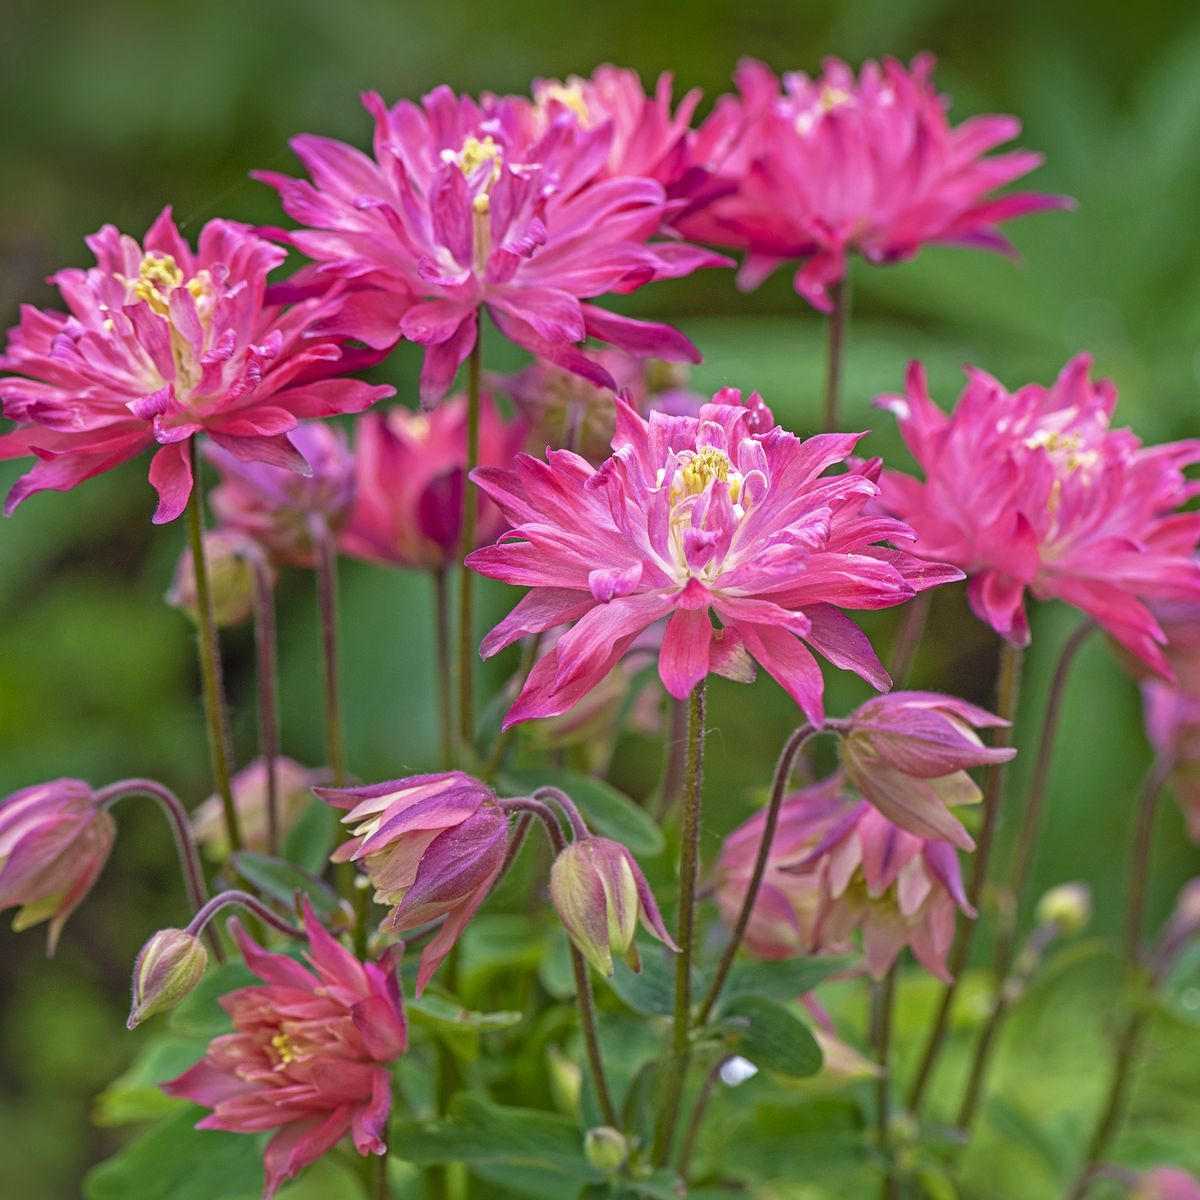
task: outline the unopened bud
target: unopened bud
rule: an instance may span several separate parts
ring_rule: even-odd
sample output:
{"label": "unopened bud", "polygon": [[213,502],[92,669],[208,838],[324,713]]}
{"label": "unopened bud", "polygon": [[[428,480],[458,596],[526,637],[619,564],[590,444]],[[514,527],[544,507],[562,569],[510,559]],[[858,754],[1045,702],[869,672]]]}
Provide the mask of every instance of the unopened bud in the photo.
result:
{"label": "unopened bud", "polygon": [[[220,628],[236,626],[246,620],[252,611],[254,599],[254,578],[249,556],[250,545],[245,537],[217,530],[204,535],[205,562],[215,621]],[[165,597],[168,603],[184,612],[195,623],[198,617],[198,604],[194,566],[190,549],[185,549],[178,562],[172,584]]]}
{"label": "unopened bud", "polygon": [[628,1145],[624,1136],[616,1129],[610,1126],[599,1126],[586,1131],[584,1147],[586,1157],[590,1165],[607,1176],[615,1175],[628,1159]]}
{"label": "unopened bud", "polygon": [[132,983],[132,1006],[126,1027],[133,1029],[152,1014],[171,1008],[193,990],[203,976],[207,963],[207,952],[199,940],[185,930],[170,928],[155,933],[141,950],[134,965]]}
{"label": "unopened bud", "polygon": [[1072,936],[1081,933],[1091,921],[1091,890],[1086,884],[1076,882],[1057,886],[1046,892],[1041,898],[1037,907],[1036,918],[1039,925],[1054,924],[1063,935]]}

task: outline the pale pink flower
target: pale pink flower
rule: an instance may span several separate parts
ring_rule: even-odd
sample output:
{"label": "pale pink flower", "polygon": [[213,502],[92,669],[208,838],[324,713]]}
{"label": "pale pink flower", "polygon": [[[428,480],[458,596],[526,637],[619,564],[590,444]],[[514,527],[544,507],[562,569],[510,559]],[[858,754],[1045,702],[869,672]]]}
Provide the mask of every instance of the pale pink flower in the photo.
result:
{"label": "pale pink flower", "polygon": [[361,410],[395,389],[332,376],[362,364],[327,337],[313,337],[316,324],[336,314],[344,300],[329,288],[284,310],[267,298],[267,275],[284,261],[287,252],[236,223],[216,219],[202,228],[196,252],[183,240],[166,208],[140,243],[108,225],[86,241],[98,260],[94,269],[63,269],[53,276],[69,312],[24,308],[0,364],[0,405],[17,428],[0,439],[0,459],[37,455],[39,462],[14,485],[4,508],[9,513],[30,494],[46,489],[67,490],[154,445],[159,447],[150,465],[150,481],[160,494],[155,523],[171,521],[183,511],[193,488],[187,441],[201,431],[236,457],[304,471],[307,465],[286,437],[299,420]]}
{"label": "pale pink flower", "polygon": [[[743,942],[750,955],[766,959],[784,959],[844,948],[844,943],[822,943],[818,936],[817,920],[821,898],[821,877],[815,868],[810,869],[812,854],[827,835],[858,815],[859,805],[846,791],[842,777],[834,776],[784,797],[761,885],[755,899]],[[763,808],[726,837],[715,868],[716,900],[723,923],[732,928],[737,922],[758,855],[767,814]]]}
{"label": "pale pink flower", "polygon": [[65,778],[19,790],[0,803],[0,911],[17,906],[13,927],[17,932],[48,920],[48,953],[53,955],[64,923],[91,888],[108,859],[117,830],[109,812],[97,805],[91,786],[80,780]]}
{"label": "pale pink flower", "polygon": [[958,910],[973,919],[976,914],[965,894],[957,854],[949,842],[920,838],[893,824],[871,805],[863,802],[854,818],[845,820],[822,840],[799,871],[818,871],[820,888],[815,937],[818,942],[843,942],[856,929],[861,931],[866,968],[873,978],[882,979],[906,944],[924,968],[949,983],[946,959],[954,939]]}
{"label": "pale pink flower", "polygon": [[653,280],[677,277],[726,260],[679,241],[653,242],[667,212],[666,192],[654,178],[605,175],[616,135],[613,120],[586,128],[566,106],[538,132],[527,101],[486,97],[478,102],[440,86],[418,105],[404,100],[390,109],[372,92],[364,100],[375,121],[373,157],[337,141],[305,135],[290,143],[313,179],[313,184],[266,171],[256,176],[279,190],[284,210],[307,229],[278,233],[332,274],[353,281],[356,302],[325,328],[376,347],[390,346],[401,336],[426,347],[420,392],[428,406],[441,398],[476,344],[480,309],[485,307],[504,336],[533,353],[605,385],[609,374],[575,348],[588,336],[635,353],[698,361],[695,348],[676,329],[615,314],[588,302],[598,296],[632,291]]}
{"label": "pale pink flower", "polygon": [[221,479],[208,498],[222,528],[244,535],[261,547],[273,562],[310,568],[314,562],[313,519],[319,519],[334,533],[347,521],[353,499],[355,463],[342,432],[328,425],[314,422],[302,424],[286,436],[309,468],[305,473],[260,462],[246,462],[216,445],[206,446],[206,455],[216,467]]}
{"label": "pale pink flower", "polygon": [[923,589],[961,576],[955,568],[926,566],[910,554],[878,543],[910,540],[908,526],[864,511],[878,489],[865,472],[821,475],[851,454],[857,435],[822,435],[803,441],[777,427],[761,398],[726,390],[695,417],[641,416],[620,399],[615,452],[598,470],[568,450],[550,452],[548,463],[520,455],[513,470],[482,469],[473,476],[514,526],[502,543],[475,552],[466,562],[480,574],[533,589],[484,640],[481,652],[488,658],[522,636],[573,623],[536,665],[504,724],[564,713],[605,677],[644,629],[669,616],[658,659],[662,684],[679,699],[711,671],[745,677],[748,656],[764,666],[816,724],[823,720],[821,671],[808,646],[884,690],[891,683],[862,632],[840,609],[874,609],[900,604]]}
{"label": "pale pink flower", "polygon": [[401,933],[444,918],[442,926],[422,950],[416,986],[418,996],[492,888],[503,866],[508,848],[508,819],[490,788],[460,771],[410,777],[364,787],[339,789],[318,787],[315,794],[337,807],[350,809],[342,819],[355,835],[334,852],[332,860],[359,862],[376,890],[375,901],[392,909],[380,927],[387,932]]}
{"label": "pale pink flower", "polygon": [[1089,381],[1090,357],[1081,354],[1069,362],[1051,387],[1030,384],[1012,393],[988,375],[973,368],[955,410],[947,415],[930,400],[921,364],[910,366],[905,396],[885,396],[877,402],[897,416],[906,445],[925,473],[925,482],[897,472],[883,472],[881,504],[916,530],[915,555],[956,564],[970,576],[968,596],[974,612],[1013,644],[1027,645],[1030,634],[1024,603],[1027,590],[1040,599],[1057,598],[1082,610],[1112,637],[1156,673],[1170,675],[1160,647],[1165,637],[1146,600],[1200,600],[1200,564],[1192,557],[1200,537],[1200,514],[1179,509],[1198,489],[1184,477],[1183,467],[1200,460],[1200,439],[1144,447],[1130,430],[1109,428],[1117,393],[1109,381]]}
{"label": "pale pink flower", "polygon": [[285,955],[266,952],[250,938],[236,921],[231,923],[245,962],[264,983],[231,992],[220,1000],[233,1022],[234,1032],[214,1038],[201,1062],[162,1087],[170,1095],[186,1098],[213,1110],[196,1127],[252,1134],[275,1129],[264,1151],[265,1182],[264,1200],[270,1200],[282,1184],[329,1151],[348,1133],[360,1155],[385,1153],[383,1140],[392,1097],[391,1065],[407,1049],[407,1031],[402,998],[392,960],[364,964],[342,947],[317,921],[305,899],[305,923],[309,940],[308,967]]}
{"label": "pale pink flower", "polygon": [[1168,1166],[1160,1166],[1147,1171],[1137,1179],[1128,1200],[1200,1200],[1200,1180],[1182,1169]]}
{"label": "pale pink flower", "polygon": [[985,158],[989,150],[1018,136],[1021,124],[1011,116],[978,116],[952,128],[945,113],[949,103],[933,89],[933,56],[919,55],[908,69],[895,59],[865,63],[858,76],[841,60],[826,58],[820,78],[793,71],[778,79],[764,63],[743,59],[734,77],[740,95],[721,99],[691,145],[693,162],[708,173],[708,183],[694,191],[694,208],[677,222],[687,237],[747,251],[738,279],[742,288],[753,289],[783,263],[800,261],[793,285],[817,309],[830,309],[828,288],[843,279],[851,251],[878,265],[911,258],[926,242],[954,243],[1008,252],[1010,245],[997,228],[1002,221],[1041,209],[1071,207],[1067,198],[1033,193],[995,194],[998,189],[1038,167],[1042,156],[1022,150]]}
{"label": "pale pink flower", "polygon": [[[355,498],[352,513],[339,541],[344,553],[384,565],[431,569],[444,568],[458,561],[464,502],[467,449],[467,401],[462,395],[453,397],[429,413],[415,413],[400,407],[364,415],[356,423],[354,452]],[[481,397],[479,433],[479,462],[486,466],[508,465],[526,439],[528,426],[524,420],[505,421],[487,394]],[[507,526],[493,502],[477,497],[476,546],[492,542]]]}

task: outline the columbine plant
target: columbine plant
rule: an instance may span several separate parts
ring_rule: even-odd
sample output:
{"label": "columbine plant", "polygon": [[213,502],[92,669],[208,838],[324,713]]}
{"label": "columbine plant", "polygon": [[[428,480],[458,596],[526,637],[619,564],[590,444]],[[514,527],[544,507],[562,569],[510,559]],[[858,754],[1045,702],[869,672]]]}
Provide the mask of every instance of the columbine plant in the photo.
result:
{"label": "columbine plant", "polygon": [[[529,97],[430,93],[419,103],[365,98],[376,127],[371,153],[317,136],[292,142],[312,182],[262,172],[300,228],[261,230],[218,219],[190,247],[165,210],[140,244],[107,225],[89,241],[98,265],[55,275],[67,312],[26,308],[2,358],[0,458],[37,457],[8,500],[72,487],[149,449],[160,525],[188,512],[188,543],[167,597],[197,625],[215,792],[192,811],[159,782],[133,777],[102,787],[65,777],[0,802],[0,908],[16,908],[15,929],[48,921],[50,952],[107,862],[118,830],[110,809],[129,796],[155,799],[177,842],[186,907],[166,896],[133,967],[129,1028],[149,1027],[124,1108],[143,1112],[148,1078],[185,1109],[97,1171],[96,1196],[159,1188],[157,1145],[184,1146],[205,1194],[245,1192],[245,1140],[207,1134],[261,1135],[264,1198],[325,1158],[357,1169],[337,1184],[378,1200],[423,1183],[431,1195],[652,1196],[810,1191],[810,1159],[764,1137],[770,1123],[846,1148],[845,1196],[873,1172],[886,1200],[955,1190],[1004,1018],[1091,911],[1087,886],[1069,882],[1043,896],[1030,931],[1019,924],[1070,662],[1094,624],[1108,633],[1143,686],[1154,759],[1138,806],[1123,952],[1126,995],[1104,1102],[1061,1169],[1073,1200],[1108,1182],[1143,1200],[1195,1195],[1185,1171],[1110,1162],[1136,1058],[1148,1035],[1148,991],[1167,996],[1200,927],[1195,880],[1157,935],[1146,933],[1152,835],[1160,791],[1173,785],[1196,824],[1198,517],[1187,509],[1200,442],[1151,447],[1110,424],[1116,394],[1077,356],[1053,386],[1008,389],[976,370],[952,414],[935,406],[915,365],[904,394],[884,398],[925,478],[854,456],[864,434],[836,430],[849,256],[894,263],[937,241],[1005,249],[1000,223],[1064,200],[999,190],[1040,162],[1027,151],[987,156],[1019,131],[1014,117],[979,117],[951,127],[926,57],[853,70],[831,59],[817,79],[748,62],[698,130],[696,91],[674,104],[669,74],[649,96],[634,72],[603,66],[590,77],[534,81]],[[807,439],[780,425],[758,393],[694,394],[676,365],[700,356],[673,326],[624,317],[596,301],[727,261],[682,236],[743,251],[743,287],[792,262],[798,292],[832,317],[825,433]],[[340,555],[431,577],[439,742],[385,783],[358,784],[342,733],[337,568]],[[1001,637],[995,711],[940,692],[904,690],[867,699],[843,717],[827,712],[825,666],[851,672],[880,694],[908,675],[932,590],[965,580],[969,605]],[[1024,647],[1033,643],[1028,600],[1064,602],[1085,614],[1054,674],[1010,870],[992,869]],[[326,764],[312,770],[285,756],[276,681],[276,584],[297,566],[316,578]],[[706,696],[711,675],[736,681],[750,710],[775,683],[794,726],[774,764],[739,758],[747,789],[765,802],[737,826],[740,796],[705,794]],[[217,633],[254,617],[258,756],[234,759]],[[922,972],[940,981],[939,1002],[904,1098],[894,1088],[893,1016]],[[321,422],[387,400],[393,388],[350,376],[410,347],[421,347],[421,394],[341,426]],[[988,927],[996,959],[979,1037],[954,1006],[975,926]],[[613,782],[630,732],[664,742],[663,778],[626,797]],[[943,1047],[955,1029],[970,1067],[962,1099],[941,1089],[932,1122],[924,1108]],[[481,641],[472,582],[476,574],[527,590]],[[513,376],[484,372],[483,316],[535,360]],[[887,667],[852,613],[903,608]],[[502,690],[477,703],[475,662],[520,646]],[[819,776],[805,749],[819,735],[835,738],[839,770]],[[383,662],[376,667],[416,709],[426,698]],[[271,284],[288,246],[313,261]],[[868,1030],[844,996],[861,987],[872,997]],[[252,929],[214,921],[229,906],[250,913]],[[203,471],[218,529],[204,534]],[[703,834],[737,825],[715,852]]]}

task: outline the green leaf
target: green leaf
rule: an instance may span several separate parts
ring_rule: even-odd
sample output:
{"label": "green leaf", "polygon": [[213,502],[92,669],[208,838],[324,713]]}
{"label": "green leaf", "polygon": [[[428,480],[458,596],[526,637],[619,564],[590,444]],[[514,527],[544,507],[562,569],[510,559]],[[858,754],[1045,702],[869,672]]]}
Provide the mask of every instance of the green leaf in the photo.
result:
{"label": "green leaf", "polygon": [[636,974],[621,960],[614,961],[614,975],[606,981],[612,989],[629,1008],[642,1015],[657,1016],[672,1014],[674,1006],[674,966],[659,944],[639,939],[638,947],[641,960],[641,972]]}
{"label": "green leaf", "polygon": [[500,1106],[467,1093],[453,1099],[450,1118],[435,1123],[411,1122],[394,1127],[389,1142],[394,1155],[420,1166],[454,1162],[466,1163],[475,1174],[518,1195],[556,1200],[569,1200],[587,1183],[601,1182],[603,1177],[587,1162],[583,1150],[583,1134],[572,1121],[552,1113]]}
{"label": "green leaf", "polygon": [[419,998],[408,999],[406,1010],[412,1022],[442,1033],[483,1032],[511,1027],[521,1022],[523,1014],[519,1012],[477,1012],[466,1009],[447,996],[428,990]]}
{"label": "green leaf", "polygon": [[852,963],[854,959],[844,956],[736,963],[729,973],[718,1004],[718,1011],[724,1011],[735,998],[746,996],[760,996],[779,1001],[788,1001],[797,999]]}
{"label": "green leaf", "polygon": [[787,1007],[763,996],[748,995],[737,998],[728,1005],[719,1026],[733,1041],[738,1053],[760,1068],[793,1077],[803,1077],[815,1074],[822,1065],[822,1053],[808,1027]]}
{"label": "green leaf", "polygon": [[158,1085],[164,1081],[176,1077],[194,1064],[203,1054],[204,1042],[159,1034],[146,1042],[128,1069],[110,1083],[96,1098],[92,1118],[97,1125],[111,1127],[141,1121],[156,1119],[178,1108],[185,1102],[165,1094]]}
{"label": "green leaf", "polygon": [[323,801],[314,799],[288,833],[284,841],[282,857],[303,869],[318,875],[326,868],[330,854],[339,834],[338,811]]}
{"label": "green leaf", "polygon": [[328,925],[334,921],[339,909],[339,898],[332,888],[316,876],[285,860],[249,851],[239,851],[231,855],[230,862],[234,869],[266,898],[274,900],[291,912],[295,909],[295,899],[297,891],[309,897],[315,914],[322,923]]}
{"label": "green leaf", "polygon": [[530,768],[512,772],[503,781],[505,787],[517,792],[531,793],[540,787],[553,786],[565,792],[574,802],[593,831],[623,844],[636,856],[654,858],[665,851],[665,840],[661,830],[650,816],[623,793],[605,781],[572,770],[543,768]]}

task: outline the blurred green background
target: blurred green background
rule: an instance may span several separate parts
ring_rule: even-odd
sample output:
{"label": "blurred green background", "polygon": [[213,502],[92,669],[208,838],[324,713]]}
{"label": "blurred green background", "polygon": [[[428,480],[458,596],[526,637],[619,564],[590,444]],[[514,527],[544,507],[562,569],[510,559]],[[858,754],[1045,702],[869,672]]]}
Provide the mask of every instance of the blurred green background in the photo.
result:
{"label": "blurred green background", "polygon": [[[1200,359],[1200,14],[1190,1],[1013,0],[1002,7],[942,0],[845,0],[750,6],[704,0],[612,1],[600,8],[522,0],[401,5],[380,0],[210,0],[205,4],[7,0],[0,52],[0,254],[0,316],[11,325],[21,302],[54,303],[43,277],[61,265],[87,263],[82,237],[108,220],[139,236],[166,202],[192,237],[209,217],[277,222],[274,194],[246,178],[251,168],[294,169],[286,138],[303,130],[366,143],[369,127],[357,93],[415,96],[444,81],[461,90],[525,91],[532,76],[583,73],[608,60],[719,94],[740,54],[761,56],[778,68],[815,68],[826,52],[851,59],[934,50],[955,120],[987,110],[1016,112],[1026,124],[1022,142],[1048,156],[1033,185],[1078,197],[1078,213],[1037,215],[1010,227],[1023,261],[939,247],[900,267],[857,271],[847,376],[848,426],[878,427],[870,451],[898,456],[892,424],[869,409],[873,395],[900,387],[906,360],[922,357],[941,403],[951,404],[968,361],[1012,384],[1050,379],[1069,355],[1086,347],[1121,390],[1119,417],[1149,441],[1197,434]],[[63,774],[103,783],[125,775],[156,775],[194,804],[206,794],[207,766],[188,625],[161,602],[184,532],[151,527],[152,497],[140,462],[67,495],[40,495],[0,528],[0,793]],[[57,960],[44,962],[40,935],[0,935],[0,1193],[28,1200],[74,1197],[83,1168],[118,1145],[119,1135],[88,1122],[93,1094],[129,1060],[141,1037],[123,1031],[128,967],[146,935],[185,918],[168,834],[150,808],[129,800],[117,813],[122,835],[100,886],[68,926]],[[1010,1026],[971,1195],[1019,1198],[1053,1196],[1054,1147],[987,1153],[1052,1127],[1078,1139],[1096,1101],[1116,971],[1101,953],[1064,967]],[[1118,929],[1132,799],[1148,761],[1136,691],[1098,638],[1085,649],[1070,688],[1037,875],[1040,886],[1083,877],[1095,887],[1098,934]],[[344,564],[345,690],[351,765],[363,778],[385,778],[433,763],[426,580]],[[627,309],[677,322],[707,354],[696,386],[759,388],[782,419],[803,432],[816,420],[822,369],[821,322],[791,294],[786,271],[753,296],[738,295],[730,271],[645,289]],[[755,802],[793,715],[769,680],[747,692],[717,680],[710,717],[707,854]],[[1120,1150],[1129,1161],[1175,1160],[1200,1171],[1200,1036],[1166,1024],[1134,1095],[1139,1109]],[[296,572],[281,581],[285,749],[307,763],[321,755],[312,583]],[[989,701],[996,647],[954,588],[936,598],[933,641],[917,661],[916,682]],[[1172,805],[1164,808],[1151,905],[1157,920],[1200,861]],[[1038,705],[1071,615],[1050,607],[1037,613],[1020,744],[1036,735]],[[229,685],[240,757],[254,753],[250,633],[227,639]],[[658,768],[657,748],[630,738],[616,760],[618,782],[644,793]],[[404,346],[382,372],[411,403],[420,352]],[[854,681],[831,678],[831,712],[862,696]],[[915,981],[899,1028],[902,1043],[928,993]],[[894,614],[866,622],[886,646]],[[518,362],[492,338],[488,366]],[[498,612],[514,595],[494,588],[487,602]]]}

